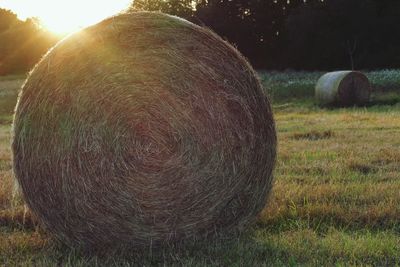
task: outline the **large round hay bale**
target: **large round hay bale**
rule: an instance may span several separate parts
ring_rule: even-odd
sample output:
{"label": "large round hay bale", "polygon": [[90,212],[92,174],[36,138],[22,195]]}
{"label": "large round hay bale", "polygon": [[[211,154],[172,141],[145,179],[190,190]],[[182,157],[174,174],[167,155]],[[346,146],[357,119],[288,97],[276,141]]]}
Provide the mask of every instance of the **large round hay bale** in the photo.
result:
{"label": "large round hay bale", "polygon": [[319,103],[323,105],[338,105],[345,106],[366,104],[369,100],[371,91],[371,87],[368,78],[360,72],[354,71],[339,71],[327,73],[321,77],[318,81],[315,89],[316,93],[316,98]]}
{"label": "large round hay bale", "polygon": [[187,239],[198,239],[241,230],[251,223],[264,206],[272,185],[272,173],[276,152],[276,134],[270,104],[263,94],[261,85],[254,71],[237,50],[209,30],[175,17],[159,13],[140,12],[122,14],[106,20],[62,41],[47,54],[31,73],[22,89],[15,115],[13,143],[14,171],[28,206],[41,222],[55,237],[71,246],[81,245],[87,248],[125,246],[155,246]]}

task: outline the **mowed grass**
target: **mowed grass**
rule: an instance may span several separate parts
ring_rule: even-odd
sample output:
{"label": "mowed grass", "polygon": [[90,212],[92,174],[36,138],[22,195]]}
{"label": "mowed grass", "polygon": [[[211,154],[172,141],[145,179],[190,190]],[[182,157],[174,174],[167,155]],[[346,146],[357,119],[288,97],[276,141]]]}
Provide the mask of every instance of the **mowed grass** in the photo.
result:
{"label": "mowed grass", "polygon": [[259,217],[255,226],[242,236],[230,241],[215,241],[159,250],[149,248],[143,251],[132,251],[99,257],[68,249],[51,240],[32,220],[24,211],[23,205],[11,196],[13,189],[10,146],[10,125],[13,107],[16,100],[16,89],[23,82],[17,77],[0,79],[0,189],[0,265],[11,266],[146,266],[156,265],[177,266],[260,266],[335,265],[339,266],[358,265],[400,265],[400,80],[398,70],[369,73],[374,83],[373,102],[367,107],[358,107],[335,109],[320,108],[313,101],[313,86],[320,73],[261,73],[267,92],[272,95],[279,140],[279,150],[273,193],[268,204]]}

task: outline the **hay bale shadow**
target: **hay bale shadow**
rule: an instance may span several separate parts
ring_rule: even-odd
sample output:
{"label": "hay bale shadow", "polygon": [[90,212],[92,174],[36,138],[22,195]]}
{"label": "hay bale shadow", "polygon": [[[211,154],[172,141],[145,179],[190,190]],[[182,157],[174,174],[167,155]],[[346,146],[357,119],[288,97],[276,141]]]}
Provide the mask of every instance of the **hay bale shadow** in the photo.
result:
{"label": "hay bale shadow", "polygon": [[29,211],[29,210],[24,207],[19,207],[0,211],[0,227],[6,227],[10,229],[21,230],[38,230],[40,227],[38,222],[36,218]]}
{"label": "hay bale shadow", "polygon": [[231,239],[221,239],[205,240],[197,242],[187,241],[185,243],[168,246],[161,249],[150,248],[138,250],[128,250],[130,249],[109,251],[109,250],[102,254],[97,251],[93,252],[69,248],[59,243],[53,243],[55,252],[59,255],[59,264],[62,265],[67,262],[72,258],[84,263],[85,265],[104,266],[182,266],[193,265],[194,262],[196,266],[230,266],[235,265],[244,266],[246,265],[251,266],[269,258],[276,258],[278,254],[281,259],[290,258],[290,254],[282,249],[267,242],[257,242],[250,232]]}

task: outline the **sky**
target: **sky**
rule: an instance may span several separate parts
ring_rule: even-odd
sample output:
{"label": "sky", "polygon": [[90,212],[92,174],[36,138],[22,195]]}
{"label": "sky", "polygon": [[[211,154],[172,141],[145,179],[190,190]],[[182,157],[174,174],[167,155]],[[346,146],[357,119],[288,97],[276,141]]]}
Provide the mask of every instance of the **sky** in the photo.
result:
{"label": "sky", "polygon": [[43,26],[53,32],[62,34],[71,32],[96,23],[127,8],[133,0],[0,0],[0,8],[8,9],[16,13],[21,20],[31,17],[35,17],[39,18]]}

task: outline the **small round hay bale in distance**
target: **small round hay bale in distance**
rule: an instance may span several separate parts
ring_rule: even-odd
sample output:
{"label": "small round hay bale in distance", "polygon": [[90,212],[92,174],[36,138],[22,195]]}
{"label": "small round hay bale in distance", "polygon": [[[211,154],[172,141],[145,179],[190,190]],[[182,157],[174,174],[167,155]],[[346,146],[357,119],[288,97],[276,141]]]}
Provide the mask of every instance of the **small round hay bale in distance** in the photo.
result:
{"label": "small round hay bale in distance", "polygon": [[315,89],[317,101],[323,105],[337,105],[341,106],[360,105],[368,103],[371,91],[371,87],[368,78],[363,73],[356,71],[339,71],[327,73],[321,77],[318,81]]}
{"label": "small round hay bale in distance", "polygon": [[200,27],[179,18],[159,13],[138,12],[122,14],[106,20],[64,40],[51,50],[33,70],[22,89],[15,115],[13,143],[14,171],[28,205],[44,226],[57,238],[68,245],[89,248],[100,248],[126,246],[148,247],[234,232],[247,226],[264,207],[272,185],[272,172],[276,155],[276,134],[271,108],[253,69],[237,50],[208,29]]}

